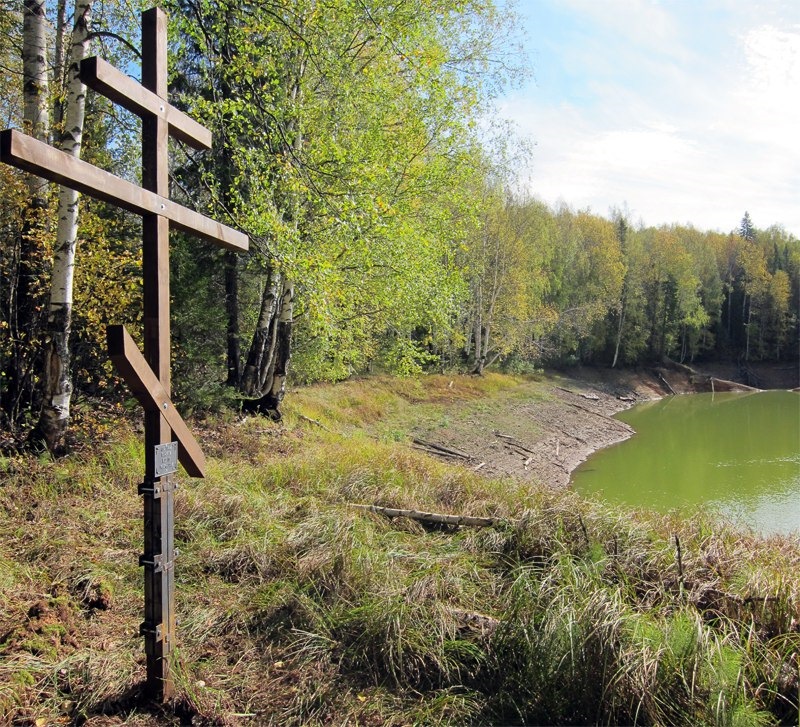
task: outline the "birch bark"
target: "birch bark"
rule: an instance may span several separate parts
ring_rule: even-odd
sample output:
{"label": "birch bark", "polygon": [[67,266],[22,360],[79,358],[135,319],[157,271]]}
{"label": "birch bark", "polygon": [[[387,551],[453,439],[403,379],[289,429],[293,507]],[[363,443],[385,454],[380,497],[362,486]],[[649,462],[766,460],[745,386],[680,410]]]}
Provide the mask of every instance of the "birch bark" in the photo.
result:
{"label": "birch bark", "polygon": [[[59,191],[58,223],[49,302],[43,378],[44,390],[42,410],[33,437],[40,437],[50,451],[56,452],[63,448],[65,435],[69,423],[72,389],[69,341],[72,318],[73,284],[78,224],[78,191],[62,186]],[[93,0],[76,0],[67,74],[64,125],[60,143],[62,151],[80,158],[85,116],[86,88],[79,78],[80,63],[88,54],[91,42],[90,32]]]}
{"label": "birch bark", "polygon": [[[46,217],[48,189],[46,180],[28,173],[25,177],[29,200],[19,241],[17,264],[9,308],[9,329],[11,343],[10,362],[0,399],[5,417],[10,424],[17,423],[23,411],[32,405],[34,399],[36,359],[32,352],[36,349],[36,339],[41,326],[40,314],[41,302],[40,282],[43,270],[43,233]],[[22,59],[23,63],[23,131],[40,141],[47,142],[49,137],[47,43],[46,0],[24,0],[23,7]]]}

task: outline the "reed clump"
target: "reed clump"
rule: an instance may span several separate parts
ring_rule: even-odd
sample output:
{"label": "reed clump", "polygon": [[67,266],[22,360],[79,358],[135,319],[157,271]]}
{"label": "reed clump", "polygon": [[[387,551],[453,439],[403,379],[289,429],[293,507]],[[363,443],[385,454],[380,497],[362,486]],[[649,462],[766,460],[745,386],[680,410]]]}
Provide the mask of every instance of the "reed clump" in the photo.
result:
{"label": "reed clump", "polygon": [[[140,506],[131,474],[140,468],[135,435],[119,426],[119,436],[95,454],[54,462],[29,458],[3,459],[0,467],[0,714],[12,724],[209,724],[618,724],[797,725],[800,666],[800,543],[797,538],[762,538],[699,514],[691,519],[617,511],[574,494],[494,479],[438,462],[391,439],[375,435],[376,416],[363,388],[349,394],[347,415],[335,416],[330,391],[316,386],[282,426],[255,419],[211,425],[200,434],[219,447],[204,481],[185,481],[177,500],[179,648],[175,664],[177,701],[158,710],[140,700],[145,658],[136,633],[140,619]],[[357,510],[352,503],[492,517],[497,523],[489,528],[448,528]],[[393,384],[377,391],[382,405],[404,416],[408,392]],[[428,404],[433,417],[450,387],[436,381]],[[410,394],[424,401],[424,389],[415,385]],[[387,432],[398,420],[380,422]],[[367,412],[362,427],[355,411]]]}

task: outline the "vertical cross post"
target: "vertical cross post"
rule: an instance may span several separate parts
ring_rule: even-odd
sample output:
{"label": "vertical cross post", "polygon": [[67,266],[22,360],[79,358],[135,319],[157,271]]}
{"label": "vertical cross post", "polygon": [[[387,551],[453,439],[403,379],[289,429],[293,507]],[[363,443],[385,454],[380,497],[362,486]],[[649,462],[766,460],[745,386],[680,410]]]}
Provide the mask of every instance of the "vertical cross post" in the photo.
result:
{"label": "vertical cross post", "polygon": [[[156,475],[156,448],[172,441],[171,429],[159,411],[145,411],[145,480],[142,488],[144,516],[144,553],[141,560],[144,570],[145,619],[142,626],[147,662],[147,690],[155,700],[162,701],[171,698],[173,687],[170,666],[170,656],[174,645],[175,623],[174,580],[174,474]],[[144,356],[168,397],[170,393],[170,351],[168,219],[160,214],[143,215],[143,270]],[[163,101],[162,110],[167,107],[167,39],[166,18],[161,8],[153,8],[142,13],[142,85]],[[142,122],[142,187],[168,199],[168,125],[163,116],[146,116]]]}
{"label": "vertical cross post", "polygon": [[170,226],[232,250],[248,250],[248,236],[168,199],[168,138],[170,134],[198,150],[211,148],[211,132],[167,102],[167,17],[156,7],[142,14],[143,78],[141,85],[96,56],[81,62],[81,78],[85,83],[142,118],[142,188],[10,128],[0,132],[0,161],[95,197],[143,216],[144,356],[139,351],[131,335],[120,325],[109,326],[107,332],[109,356],[145,411],[145,477],[139,489],[143,497],[144,551],[139,560],[144,569],[144,620],[140,629],[145,641],[147,664],[146,690],[152,699],[164,702],[175,693],[170,664],[175,641],[174,560],[174,474],[179,460],[191,477],[203,477],[205,460],[200,448],[170,400],[169,238]]}

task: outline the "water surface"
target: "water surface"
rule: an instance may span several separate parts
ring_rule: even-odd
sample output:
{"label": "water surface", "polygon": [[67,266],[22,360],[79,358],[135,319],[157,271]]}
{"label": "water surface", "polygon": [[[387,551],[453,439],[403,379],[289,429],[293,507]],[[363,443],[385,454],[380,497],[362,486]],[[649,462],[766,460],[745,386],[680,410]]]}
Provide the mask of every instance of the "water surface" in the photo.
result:
{"label": "water surface", "polygon": [[583,494],[600,494],[610,502],[662,511],[708,507],[735,522],[746,524],[763,533],[800,533],[800,394],[786,391],[683,395],[641,404],[616,416],[632,426],[637,432],[631,439],[595,454],[573,473],[572,483]]}

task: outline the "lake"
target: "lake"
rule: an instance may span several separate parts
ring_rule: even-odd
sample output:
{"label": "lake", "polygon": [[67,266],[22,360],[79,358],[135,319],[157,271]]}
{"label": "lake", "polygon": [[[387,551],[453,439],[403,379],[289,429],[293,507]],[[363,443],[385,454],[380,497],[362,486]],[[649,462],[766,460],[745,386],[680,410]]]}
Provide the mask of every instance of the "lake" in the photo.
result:
{"label": "lake", "polygon": [[573,473],[572,484],[580,494],[600,495],[608,502],[661,511],[697,509],[699,505],[711,509],[733,522],[747,525],[764,534],[800,532],[800,393],[785,391],[767,391],[755,393],[729,393],[682,395],[640,404],[616,416],[637,430],[631,439],[594,454]]}

